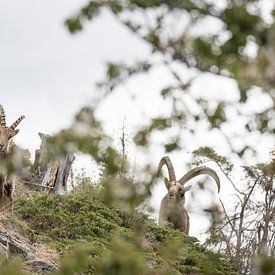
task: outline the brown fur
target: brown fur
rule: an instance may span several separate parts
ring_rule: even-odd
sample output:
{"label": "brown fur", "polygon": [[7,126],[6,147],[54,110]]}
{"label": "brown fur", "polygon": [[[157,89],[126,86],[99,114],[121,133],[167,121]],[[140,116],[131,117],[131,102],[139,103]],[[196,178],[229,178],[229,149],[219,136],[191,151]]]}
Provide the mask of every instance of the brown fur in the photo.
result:
{"label": "brown fur", "polygon": [[[5,160],[7,157],[9,153],[9,146],[12,139],[19,131],[20,130],[15,130],[15,129],[18,125],[24,118],[24,116],[22,116],[18,119],[9,127],[6,126],[5,113],[2,105],[0,105],[0,160]],[[7,175],[8,174],[3,172],[1,173],[0,174],[0,209],[13,207],[12,206],[13,197],[14,183],[14,177]]]}
{"label": "brown fur", "polygon": [[189,221],[189,215],[184,207],[185,201],[185,193],[187,190],[181,186],[178,182],[172,182],[168,192],[162,200],[160,209],[159,218],[159,224],[163,226],[168,223],[170,223],[173,225],[174,229],[178,229],[188,235],[190,226]]}

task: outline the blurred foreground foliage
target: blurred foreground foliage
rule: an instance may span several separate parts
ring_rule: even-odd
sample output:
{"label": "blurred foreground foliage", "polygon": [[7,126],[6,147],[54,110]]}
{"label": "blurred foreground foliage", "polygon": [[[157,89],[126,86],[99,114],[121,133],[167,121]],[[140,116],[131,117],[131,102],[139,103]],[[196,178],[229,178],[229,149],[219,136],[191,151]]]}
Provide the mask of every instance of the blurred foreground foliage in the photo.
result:
{"label": "blurred foreground foliage", "polygon": [[191,274],[195,273],[204,274],[236,274],[231,267],[222,256],[209,251],[202,247],[195,238],[185,236],[182,232],[176,231],[169,227],[161,228],[145,215],[133,210],[126,210],[115,205],[111,206],[104,202],[104,188],[90,186],[82,189],[77,189],[67,196],[49,196],[41,194],[28,199],[21,199],[17,201],[15,210],[19,219],[26,222],[25,234],[33,241],[42,242],[58,250],[62,255],[60,268],[55,274],[135,274]]}
{"label": "blurred foreground foliage", "polygon": [[78,113],[75,118],[74,121],[70,127],[61,131],[53,137],[49,137],[47,147],[48,157],[53,159],[64,156],[67,154],[72,154],[79,152],[90,155],[98,163],[104,165],[104,171],[105,175],[112,176],[116,175],[118,172],[122,172],[124,165],[124,160],[120,154],[114,148],[112,139],[108,136],[107,136],[102,127],[100,121],[96,119],[93,108],[87,107],[83,107]]}
{"label": "blurred foreground foliage", "polygon": [[[182,149],[181,134],[187,132],[195,136],[201,127],[221,134],[230,150],[242,159],[247,151],[254,152],[258,149],[246,141],[246,137],[251,134],[261,137],[265,136],[274,137],[275,67],[274,7],[270,8],[269,21],[262,14],[261,1],[228,0],[223,7],[216,6],[213,1],[136,0],[114,1],[87,1],[77,13],[66,21],[66,26],[73,33],[81,30],[86,20],[92,20],[104,9],[109,9],[119,21],[150,47],[152,55],[144,60],[139,60],[133,64],[108,62],[106,72],[106,80],[98,84],[103,91],[103,98],[129,79],[138,74],[148,75],[155,68],[162,67],[173,80],[159,91],[160,96],[167,102],[171,103],[171,113],[154,118],[134,135],[136,144],[143,146],[150,146],[151,134],[155,131],[162,132],[172,127],[178,131],[163,145],[166,152]],[[269,164],[243,168],[247,172],[248,184],[239,190],[231,180],[241,200],[232,214],[235,226],[231,226],[230,212],[226,224],[217,224],[212,233],[210,244],[219,246],[222,253],[229,247],[229,253],[216,254],[205,249],[196,240],[170,228],[161,228],[146,216],[134,210],[150,195],[150,187],[154,182],[153,169],[142,171],[148,175],[137,184],[127,179],[127,162],[115,149],[112,140],[105,133],[92,108],[82,108],[70,128],[66,129],[49,139],[49,158],[63,156],[69,153],[83,152],[88,154],[99,164],[103,166],[103,177],[101,186],[90,185],[76,190],[65,196],[38,195],[31,198],[22,198],[16,201],[15,212],[20,220],[25,221],[24,234],[33,241],[44,243],[58,250],[62,256],[61,265],[55,274],[235,274],[233,268],[227,261],[242,263],[246,259],[252,259],[244,253],[255,251],[244,247],[255,248],[254,235],[243,236],[245,233],[256,234],[255,228],[244,227],[245,218],[253,218],[253,222],[261,230],[264,217],[261,210],[267,206],[274,218],[274,212],[272,206],[274,202],[272,184],[274,176],[274,161]],[[221,78],[230,78],[238,81],[239,97],[231,102],[224,100],[210,100],[200,96],[194,96],[191,89],[193,81],[203,75],[214,75]],[[195,150],[194,156],[204,158],[217,164],[229,181],[233,166],[229,161],[208,147]],[[2,259],[0,274],[21,274],[18,262]],[[274,267],[273,257],[264,257],[259,267],[262,274],[272,274]],[[258,95],[265,96],[266,105],[260,109],[249,109],[249,100],[257,100]],[[254,190],[260,190],[271,202],[264,199],[259,204],[253,196]],[[196,31],[202,26],[209,26],[209,21],[211,26],[219,26],[218,30],[210,31]],[[180,19],[184,18],[181,31],[171,32]],[[239,127],[231,127],[240,119],[243,132],[240,134]],[[3,165],[7,166],[6,170],[11,170],[14,165],[5,161]],[[250,213],[258,214],[256,220]],[[231,240],[226,238],[229,231]],[[259,245],[258,250],[266,247]],[[195,106],[196,112],[189,106]],[[271,219],[267,225],[275,222]],[[232,131],[226,131],[230,126]]]}
{"label": "blurred foreground foliage", "polygon": [[[150,145],[153,132],[162,132],[172,127],[177,131],[164,145],[166,152],[183,149],[184,145],[178,137],[184,134],[188,136],[196,136],[201,129],[207,127],[208,132],[219,133],[228,149],[242,160],[245,155],[251,156],[259,154],[256,143],[252,145],[246,142],[246,138],[240,139],[240,128],[242,137],[248,137],[251,133],[263,139],[274,136],[275,132],[274,120],[275,114],[275,80],[275,25],[274,21],[275,7],[274,1],[267,1],[255,0],[201,1],[187,0],[183,1],[167,0],[87,0],[80,9],[65,21],[65,25],[71,33],[76,33],[82,30],[87,23],[108,10],[121,25],[148,46],[149,52],[145,57],[134,60],[108,61],[106,65],[106,79],[97,84],[103,93],[102,100],[111,93],[139,75],[144,77],[144,83],[160,69],[162,74],[167,76],[167,83],[158,89],[159,94],[165,101],[169,112],[152,117],[150,122],[146,123],[137,131],[135,140],[138,145],[145,146]],[[237,94],[226,86],[230,83],[226,81],[220,93],[225,96],[212,97],[211,84],[203,89],[204,94],[199,95],[193,94],[193,84],[201,77],[213,77],[217,80],[236,80]],[[263,103],[261,108],[255,108],[252,102],[258,102],[259,96]],[[229,100],[230,93],[235,99]],[[241,128],[235,127],[238,122]]]}

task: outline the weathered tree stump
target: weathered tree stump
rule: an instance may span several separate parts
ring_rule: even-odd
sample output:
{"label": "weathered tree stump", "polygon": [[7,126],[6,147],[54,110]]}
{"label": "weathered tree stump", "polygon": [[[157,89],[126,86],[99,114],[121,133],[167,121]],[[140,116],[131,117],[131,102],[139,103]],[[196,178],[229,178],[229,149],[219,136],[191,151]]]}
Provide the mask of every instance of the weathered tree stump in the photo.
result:
{"label": "weathered tree stump", "polygon": [[24,183],[33,189],[41,191],[42,190],[49,192],[47,193],[62,194],[66,194],[68,189],[67,186],[68,179],[71,169],[72,164],[75,158],[73,155],[66,155],[64,158],[55,160],[47,160],[47,141],[50,136],[45,134],[39,133],[41,140],[40,150],[38,148],[35,153],[34,169],[33,174],[30,180],[24,181]]}

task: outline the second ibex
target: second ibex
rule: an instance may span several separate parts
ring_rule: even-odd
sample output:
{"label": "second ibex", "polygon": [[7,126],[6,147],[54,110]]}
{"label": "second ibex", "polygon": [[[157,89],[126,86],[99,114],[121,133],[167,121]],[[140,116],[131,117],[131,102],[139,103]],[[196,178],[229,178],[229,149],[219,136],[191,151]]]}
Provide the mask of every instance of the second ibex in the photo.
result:
{"label": "second ibex", "polygon": [[182,231],[188,235],[189,233],[189,216],[187,211],[184,206],[185,202],[185,193],[191,189],[191,185],[185,186],[188,181],[197,176],[203,174],[211,176],[215,181],[218,188],[218,193],[220,190],[220,183],[219,178],[214,170],[204,166],[198,167],[192,169],[184,175],[181,179],[177,181],[173,165],[169,157],[166,156],[161,159],[159,164],[158,171],[159,173],[164,163],[168,169],[169,180],[165,177],[165,184],[167,188],[168,192],[162,200],[160,209],[159,218],[159,224],[164,225],[168,223],[172,223],[173,227]]}
{"label": "second ibex", "polygon": [[[0,161],[5,160],[7,157],[9,153],[9,147],[11,139],[20,131],[16,128],[19,124],[25,117],[26,116],[22,116],[17,119],[10,127],[7,127],[6,123],[6,119],[4,109],[2,105],[0,105]],[[6,172],[1,171],[0,174],[0,209],[4,208],[8,206],[11,208],[12,206],[13,197],[14,181],[14,177],[9,176]]]}

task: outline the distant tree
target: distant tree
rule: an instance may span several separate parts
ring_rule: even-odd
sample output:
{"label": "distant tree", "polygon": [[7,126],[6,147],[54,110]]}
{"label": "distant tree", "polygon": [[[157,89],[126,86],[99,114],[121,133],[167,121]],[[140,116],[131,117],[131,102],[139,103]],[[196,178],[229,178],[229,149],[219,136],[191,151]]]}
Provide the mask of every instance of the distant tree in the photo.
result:
{"label": "distant tree", "polygon": [[243,166],[245,178],[237,180],[242,183],[241,186],[232,177],[232,171],[234,167],[225,157],[220,156],[210,148],[205,147],[194,151],[194,155],[199,158],[199,163],[207,161],[212,161],[216,163],[229,182],[235,190],[235,199],[230,200],[232,205],[231,209],[227,209],[223,201],[221,199],[221,212],[224,219],[219,215],[219,206],[212,213],[213,222],[208,232],[209,236],[205,244],[208,247],[226,255],[230,262],[235,265],[240,274],[257,274],[256,270],[257,266],[256,262],[256,258],[269,259],[270,265],[267,269],[272,271],[266,273],[262,272],[262,274],[271,274],[275,267],[272,263],[275,258],[275,190],[273,182],[275,171],[275,154],[271,152],[271,159],[269,163],[252,166]]}

